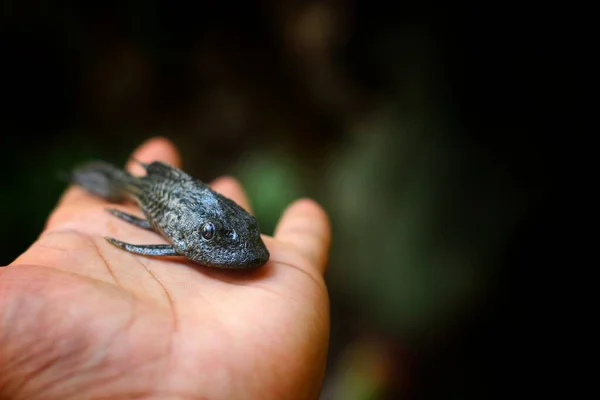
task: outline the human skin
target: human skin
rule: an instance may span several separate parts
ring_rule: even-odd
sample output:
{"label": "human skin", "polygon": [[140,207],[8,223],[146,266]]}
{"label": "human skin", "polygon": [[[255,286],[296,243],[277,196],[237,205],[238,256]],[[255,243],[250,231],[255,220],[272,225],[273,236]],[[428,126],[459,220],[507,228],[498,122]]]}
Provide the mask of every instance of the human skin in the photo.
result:
{"label": "human skin", "polygon": [[[330,241],[330,225],[326,212],[312,199],[300,199],[289,205],[282,215],[273,237],[262,235],[272,257],[264,267],[247,271],[226,271],[200,266],[182,258],[149,258],[128,253],[108,243],[103,236],[112,236],[137,244],[165,243],[160,236],[117,219],[105,210],[111,206],[140,216],[135,206],[110,204],[75,187],[70,187],[61,198],[38,239],[10,265],[0,269],[0,399],[197,399],[317,399],[324,375],[329,336],[329,299],[323,276],[327,263]],[[143,162],[161,160],[180,167],[179,155],[173,144],[164,138],[153,138],[141,145],[132,157]],[[224,177],[210,185],[251,212],[244,190],[234,178]],[[130,161],[126,168],[135,174],[142,174],[139,166]]]}

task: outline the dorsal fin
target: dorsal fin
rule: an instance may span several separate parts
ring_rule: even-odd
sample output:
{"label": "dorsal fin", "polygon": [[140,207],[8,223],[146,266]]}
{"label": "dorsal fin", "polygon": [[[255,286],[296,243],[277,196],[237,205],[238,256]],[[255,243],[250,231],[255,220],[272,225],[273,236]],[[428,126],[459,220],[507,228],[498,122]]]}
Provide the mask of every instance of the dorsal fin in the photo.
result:
{"label": "dorsal fin", "polygon": [[169,179],[181,180],[182,179],[192,179],[192,177],[180,169],[159,161],[154,161],[154,162],[144,165],[148,175],[152,175],[159,176]]}

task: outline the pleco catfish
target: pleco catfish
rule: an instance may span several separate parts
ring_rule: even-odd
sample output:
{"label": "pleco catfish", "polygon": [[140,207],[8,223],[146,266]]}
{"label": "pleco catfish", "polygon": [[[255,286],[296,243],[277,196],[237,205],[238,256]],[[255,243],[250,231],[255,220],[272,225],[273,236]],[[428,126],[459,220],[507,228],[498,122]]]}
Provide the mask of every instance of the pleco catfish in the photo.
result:
{"label": "pleco catfish", "polygon": [[270,255],[260,235],[259,227],[255,218],[232,200],[218,193],[202,182],[192,177],[180,169],[157,161],[148,164],[137,162],[146,169],[146,175],[137,177],[104,161],[95,161],[83,165],[73,171],[71,178],[73,182],[92,194],[112,202],[121,202],[128,199],[137,203],[146,217],[146,220],[115,209],[107,209],[115,216],[138,227],[154,231],[163,236],[170,244],[143,245],[126,243],[110,237],[105,238],[112,244],[131,253],[148,256],[183,256],[200,264],[212,267],[237,269],[263,266],[268,260]]}

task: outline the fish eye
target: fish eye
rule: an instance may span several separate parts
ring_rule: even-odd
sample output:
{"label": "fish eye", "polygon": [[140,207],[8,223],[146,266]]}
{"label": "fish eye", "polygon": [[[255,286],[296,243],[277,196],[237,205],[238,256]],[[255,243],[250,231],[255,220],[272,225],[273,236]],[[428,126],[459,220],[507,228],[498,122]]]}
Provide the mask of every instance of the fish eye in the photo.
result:
{"label": "fish eye", "polygon": [[206,240],[210,240],[214,237],[215,231],[215,225],[211,222],[205,222],[201,227],[201,233],[202,237]]}

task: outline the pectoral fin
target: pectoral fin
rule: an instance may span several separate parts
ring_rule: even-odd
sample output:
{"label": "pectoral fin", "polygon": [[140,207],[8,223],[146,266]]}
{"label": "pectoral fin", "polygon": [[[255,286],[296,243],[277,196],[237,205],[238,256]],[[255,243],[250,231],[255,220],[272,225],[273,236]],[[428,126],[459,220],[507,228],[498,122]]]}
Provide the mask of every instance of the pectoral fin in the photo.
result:
{"label": "pectoral fin", "polygon": [[180,255],[175,251],[175,248],[171,245],[164,244],[148,245],[137,245],[126,243],[110,237],[104,237],[108,242],[119,248],[131,253],[140,255],[149,256],[176,256]]}

